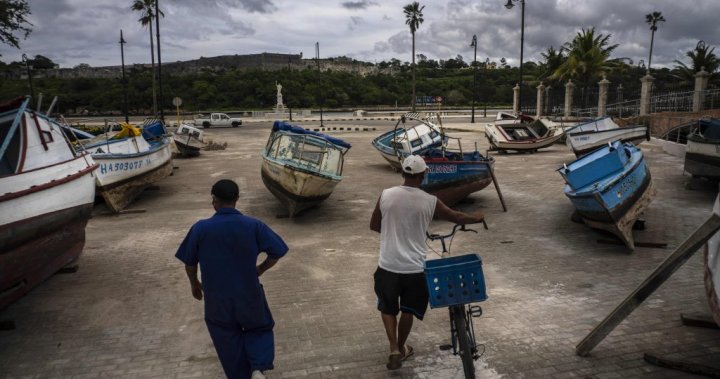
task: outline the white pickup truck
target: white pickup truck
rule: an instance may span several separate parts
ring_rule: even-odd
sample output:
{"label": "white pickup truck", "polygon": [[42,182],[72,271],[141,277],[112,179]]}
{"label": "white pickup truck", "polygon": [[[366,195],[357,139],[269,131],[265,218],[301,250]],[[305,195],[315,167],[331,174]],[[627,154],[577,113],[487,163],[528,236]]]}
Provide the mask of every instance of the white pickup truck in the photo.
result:
{"label": "white pickup truck", "polygon": [[227,114],[223,113],[211,113],[209,116],[207,115],[200,114],[194,117],[193,122],[195,126],[201,126],[205,128],[221,126],[227,127],[230,126],[234,127],[238,127],[242,125],[242,120],[239,118],[230,118]]}

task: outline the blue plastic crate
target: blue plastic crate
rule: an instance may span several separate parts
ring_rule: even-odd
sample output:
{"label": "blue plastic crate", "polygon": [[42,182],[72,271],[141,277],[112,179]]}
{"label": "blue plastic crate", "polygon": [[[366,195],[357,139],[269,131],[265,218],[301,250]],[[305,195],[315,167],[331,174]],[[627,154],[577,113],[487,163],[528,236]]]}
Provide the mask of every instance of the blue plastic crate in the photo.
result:
{"label": "blue plastic crate", "polygon": [[425,271],[430,303],[431,308],[447,307],[452,305],[479,302],[487,300],[487,296],[481,258],[475,254],[465,255],[426,261]]}

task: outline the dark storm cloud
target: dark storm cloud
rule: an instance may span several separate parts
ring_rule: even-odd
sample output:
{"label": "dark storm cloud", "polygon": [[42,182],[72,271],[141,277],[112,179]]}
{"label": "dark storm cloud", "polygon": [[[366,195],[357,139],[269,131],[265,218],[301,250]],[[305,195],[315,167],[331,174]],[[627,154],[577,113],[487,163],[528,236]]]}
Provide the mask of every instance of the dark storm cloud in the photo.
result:
{"label": "dark storm cloud", "polygon": [[365,9],[369,7],[374,5],[378,5],[378,3],[374,1],[368,0],[362,0],[358,1],[350,1],[342,2],[341,5],[345,8],[353,10],[358,9]]}
{"label": "dark storm cloud", "polygon": [[196,9],[208,8],[237,8],[245,10],[249,12],[264,13],[271,13],[278,9],[277,8],[273,1],[267,0],[203,0],[199,1],[195,0],[174,0],[173,3],[176,3],[185,7]]}

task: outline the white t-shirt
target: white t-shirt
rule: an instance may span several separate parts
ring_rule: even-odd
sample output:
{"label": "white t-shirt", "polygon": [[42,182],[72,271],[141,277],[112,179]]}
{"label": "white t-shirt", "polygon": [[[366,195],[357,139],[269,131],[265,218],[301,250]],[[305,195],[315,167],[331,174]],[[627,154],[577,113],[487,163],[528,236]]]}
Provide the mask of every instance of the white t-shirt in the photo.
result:
{"label": "white t-shirt", "polygon": [[423,272],[426,255],[426,232],[435,212],[437,198],[418,188],[403,186],[396,186],[383,191],[380,197],[379,206],[382,215],[380,239],[380,248],[379,267],[391,272],[405,274]]}

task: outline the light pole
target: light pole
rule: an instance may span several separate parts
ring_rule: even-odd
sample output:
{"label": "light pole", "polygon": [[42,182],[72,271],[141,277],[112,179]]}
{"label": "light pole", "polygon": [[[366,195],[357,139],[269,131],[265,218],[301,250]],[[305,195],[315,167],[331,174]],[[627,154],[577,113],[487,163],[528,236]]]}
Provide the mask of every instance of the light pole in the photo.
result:
{"label": "light pole", "polygon": [[523,76],[523,56],[524,34],[524,24],[525,4],[525,0],[507,0],[505,7],[508,9],[512,9],[514,6],[513,2],[521,2],[521,38],[520,61],[520,68],[519,72],[520,76],[519,85],[519,90],[518,97],[519,95],[518,108],[519,112],[522,113],[522,98]]}
{"label": "light pole", "polygon": [[34,91],[32,81],[32,77],[31,70],[32,66],[30,66],[27,57],[27,55],[23,53],[22,56],[22,61],[25,63],[28,80],[30,91],[30,95],[33,100],[35,98],[34,93]]}
{"label": "light pole", "polygon": [[124,56],[124,44],[128,42],[124,41],[122,29],[120,31],[120,39],[119,43],[121,48],[121,65],[122,71],[123,97],[123,111],[125,118],[125,122],[129,125],[128,108],[127,87],[127,83],[125,75]]}
{"label": "light pole", "polygon": [[475,123],[475,105],[477,85],[476,86],[477,56],[477,39],[476,35],[473,35],[470,47],[474,47],[473,73],[472,101],[471,123]]}
{"label": "light pole", "polygon": [[[485,83],[487,87],[487,77],[488,67],[490,63],[490,61],[489,57],[487,58],[486,58],[484,70],[485,78]],[[487,95],[486,93],[483,97],[484,107],[484,115],[483,117],[487,118]]]}
{"label": "light pole", "polygon": [[[323,120],[323,105],[322,92],[321,85],[318,85],[319,100],[320,110],[320,127],[324,127]],[[319,42],[316,42],[316,60],[318,73],[320,73],[320,63]]]}

